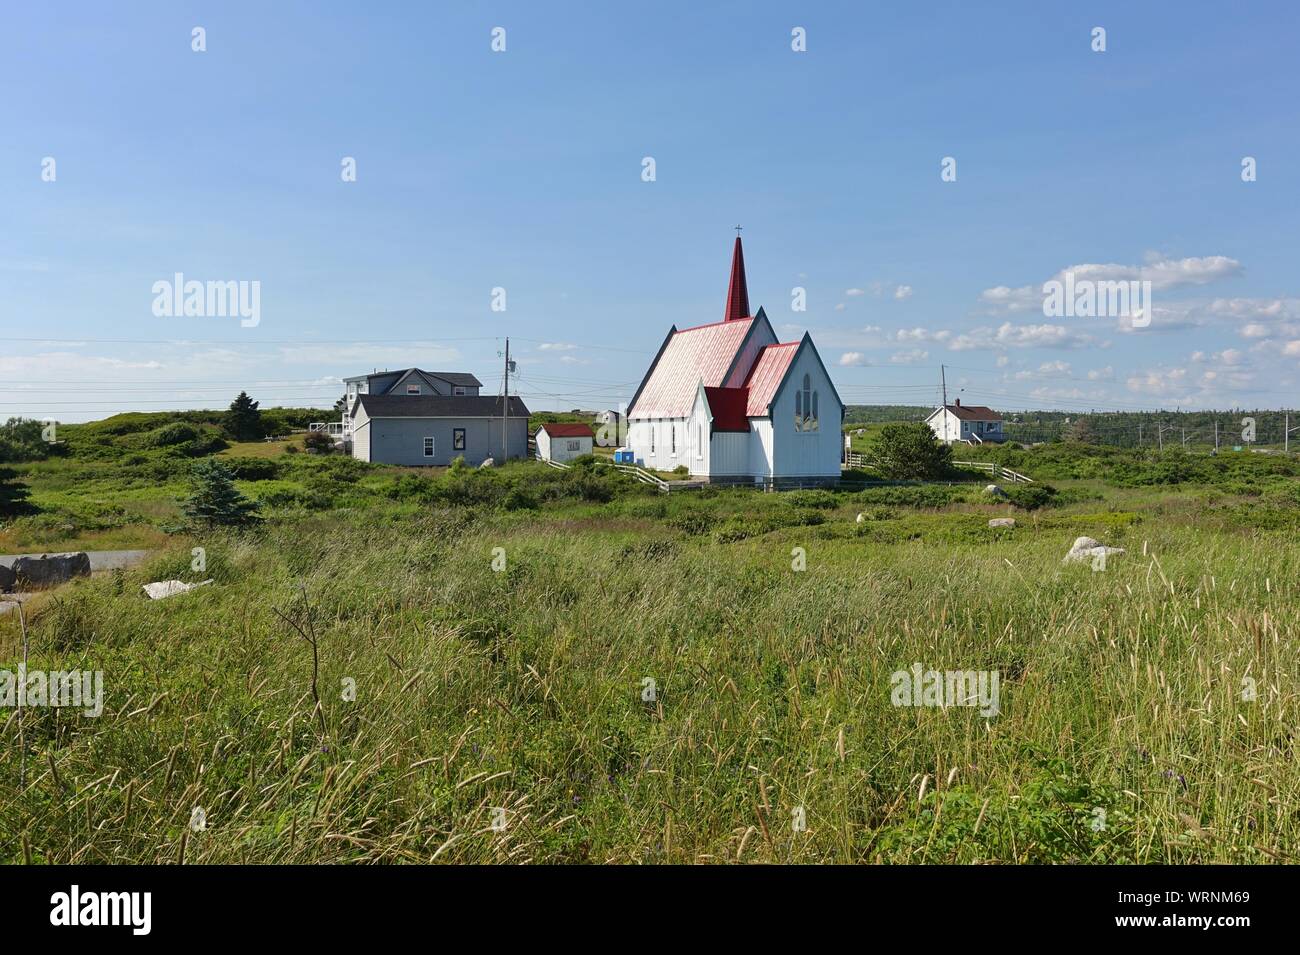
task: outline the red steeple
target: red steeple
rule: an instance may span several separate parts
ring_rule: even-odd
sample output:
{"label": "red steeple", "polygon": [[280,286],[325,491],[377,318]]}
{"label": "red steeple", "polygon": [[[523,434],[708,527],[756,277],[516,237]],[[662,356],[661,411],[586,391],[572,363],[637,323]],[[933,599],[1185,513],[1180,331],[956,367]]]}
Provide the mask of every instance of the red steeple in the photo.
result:
{"label": "red steeple", "polygon": [[731,321],[749,317],[749,305],[741,239],[738,233],[735,243],[724,321]]}

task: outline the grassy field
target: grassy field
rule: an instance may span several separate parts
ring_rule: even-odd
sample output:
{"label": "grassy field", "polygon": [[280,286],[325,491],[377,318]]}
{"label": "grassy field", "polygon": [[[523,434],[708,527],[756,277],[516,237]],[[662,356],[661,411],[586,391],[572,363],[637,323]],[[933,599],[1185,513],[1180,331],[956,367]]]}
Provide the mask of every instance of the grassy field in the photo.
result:
{"label": "grassy field", "polygon": [[[106,695],[103,715],[34,708],[7,713],[0,759],[0,859],[16,862],[1296,862],[1300,776],[1294,741],[1300,505],[1295,475],[1220,461],[1193,480],[1149,485],[1084,462],[1097,476],[1051,478],[1058,492],[1040,509],[990,502],[977,486],[880,486],[858,491],[771,494],[727,489],[663,496],[601,468],[587,474],[522,463],[485,474],[418,474],[316,456],[280,454],[239,486],[264,502],[265,521],[252,529],[206,531],[178,526],[182,473],[138,487],[110,473],[88,488],[61,480],[69,460],[25,466],[41,514],[12,522],[3,533],[18,536],[81,514],[148,537],[157,553],[144,567],[77,582],[28,605],[29,668],[103,670]],[[999,709],[893,705],[892,676],[912,668],[997,672]],[[1081,533],[1125,549],[1100,571],[1060,560]],[[141,597],[141,582],[205,577],[215,585],[157,603]],[[0,616],[0,666],[14,669],[23,652],[19,620]],[[1014,530],[989,529],[993,516],[1015,516]],[[204,548],[206,569],[191,571],[193,547]]]}

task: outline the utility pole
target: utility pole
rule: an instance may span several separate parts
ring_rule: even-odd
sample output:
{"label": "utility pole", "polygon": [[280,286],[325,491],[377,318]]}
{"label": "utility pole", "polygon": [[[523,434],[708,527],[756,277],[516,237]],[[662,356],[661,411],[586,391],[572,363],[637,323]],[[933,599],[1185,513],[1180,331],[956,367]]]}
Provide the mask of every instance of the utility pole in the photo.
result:
{"label": "utility pole", "polygon": [[1143,426],[1141,422],[1139,422],[1138,427],[1138,447],[1140,448],[1142,445],[1142,430]]}
{"label": "utility pole", "polygon": [[[946,444],[948,437],[948,418],[946,390],[946,378],[944,365],[941,364],[942,411],[941,418],[943,425],[943,439]],[[958,433],[960,436],[960,425]]]}
{"label": "utility pole", "polygon": [[1289,436],[1290,432],[1289,423],[1289,410],[1284,417],[1284,453],[1289,454]]}
{"label": "utility pole", "polygon": [[505,344],[504,382],[503,405],[503,442],[502,465],[508,460],[508,432],[507,427],[508,417],[509,381],[510,366],[509,349],[509,340],[507,336]]}
{"label": "utility pole", "polygon": [[1216,454],[1219,449],[1219,424],[1216,418],[1215,423],[1215,448]]}

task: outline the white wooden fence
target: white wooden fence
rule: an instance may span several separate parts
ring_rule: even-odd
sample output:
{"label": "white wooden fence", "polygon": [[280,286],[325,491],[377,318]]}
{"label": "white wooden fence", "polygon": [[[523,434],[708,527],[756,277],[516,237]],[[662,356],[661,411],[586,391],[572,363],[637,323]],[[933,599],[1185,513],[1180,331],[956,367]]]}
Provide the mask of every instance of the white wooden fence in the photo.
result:
{"label": "white wooden fence", "polygon": [[952,461],[954,466],[984,471],[997,478],[1014,483],[1033,483],[1032,479],[1018,472],[992,462]]}

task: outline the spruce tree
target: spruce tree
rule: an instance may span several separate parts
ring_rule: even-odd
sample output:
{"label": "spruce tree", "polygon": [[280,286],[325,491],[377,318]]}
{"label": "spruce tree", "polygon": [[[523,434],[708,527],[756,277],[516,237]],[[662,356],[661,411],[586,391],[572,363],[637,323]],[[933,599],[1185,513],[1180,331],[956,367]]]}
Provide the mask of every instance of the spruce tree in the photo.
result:
{"label": "spruce tree", "polygon": [[258,519],[256,503],[249,500],[235,487],[231,471],[214,458],[207,458],[195,464],[192,474],[195,484],[195,493],[184,503],[183,510],[187,517],[212,525],[235,525],[247,523]]}
{"label": "spruce tree", "polygon": [[35,509],[27,502],[28,492],[27,485],[18,480],[17,472],[10,468],[0,467],[0,517],[15,516],[31,512]]}
{"label": "spruce tree", "polygon": [[232,403],[226,416],[225,428],[231,438],[237,441],[258,441],[264,434],[258,402],[253,400],[242,390]]}

